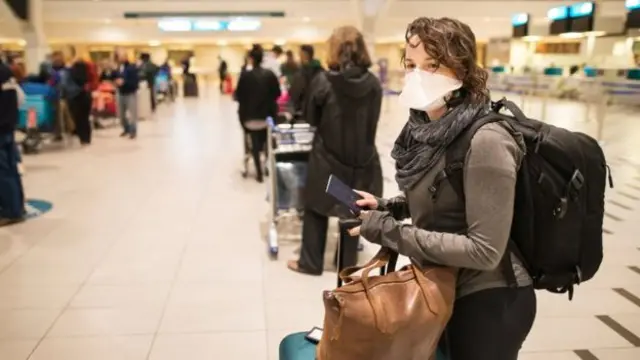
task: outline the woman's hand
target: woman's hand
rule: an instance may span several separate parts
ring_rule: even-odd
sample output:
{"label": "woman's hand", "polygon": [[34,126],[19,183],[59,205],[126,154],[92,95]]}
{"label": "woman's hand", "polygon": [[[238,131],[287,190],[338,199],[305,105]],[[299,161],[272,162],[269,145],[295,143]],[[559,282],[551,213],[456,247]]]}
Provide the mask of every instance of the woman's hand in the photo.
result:
{"label": "woman's hand", "polygon": [[[349,235],[353,237],[357,237],[360,236],[360,232],[361,226],[357,226],[348,230]],[[363,221],[369,217],[371,212],[367,211],[361,211],[359,215],[359,219]],[[359,192],[359,193],[363,194],[360,192]],[[359,200],[362,201],[364,200]]]}
{"label": "woman's hand", "polygon": [[363,198],[364,199],[357,200],[356,203],[360,208],[365,209],[374,210],[378,209],[379,206],[377,198],[371,194],[361,191],[357,190],[353,190]]}

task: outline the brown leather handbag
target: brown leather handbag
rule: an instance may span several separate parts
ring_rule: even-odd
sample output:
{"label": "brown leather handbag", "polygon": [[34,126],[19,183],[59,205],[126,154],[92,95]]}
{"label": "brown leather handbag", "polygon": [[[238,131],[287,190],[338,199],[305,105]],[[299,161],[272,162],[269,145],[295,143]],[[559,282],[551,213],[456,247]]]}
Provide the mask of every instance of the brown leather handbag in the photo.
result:
{"label": "brown leather handbag", "polygon": [[[339,275],[346,285],[324,293],[325,314],[323,335],[317,349],[317,360],[424,360],[434,358],[438,341],[451,315],[455,296],[455,286],[457,270],[445,267],[437,267],[421,268],[414,263],[403,268],[380,276],[368,276],[372,270],[386,266],[389,262],[392,251],[383,247],[365,266],[344,269]],[[362,269],[361,277],[352,275]]]}

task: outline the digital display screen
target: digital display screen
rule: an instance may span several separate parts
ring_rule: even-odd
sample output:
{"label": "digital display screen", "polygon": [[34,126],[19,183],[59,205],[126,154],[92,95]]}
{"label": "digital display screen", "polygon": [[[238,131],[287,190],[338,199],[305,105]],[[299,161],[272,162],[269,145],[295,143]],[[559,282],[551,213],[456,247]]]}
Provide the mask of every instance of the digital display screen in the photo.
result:
{"label": "digital display screen", "polygon": [[593,26],[594,20],[593,16],[587,16],[585,17],[580,17],[571,19],[570,32],[577,32],[575,33],[588,32],[593,31]]}
{"label": "digital display screen", "polygon": [[529,15],[525,13],[520,13],[522,14],[515,14],[512,18],[512,24],[514,27],[523,25],[528,24],[529,20]]}
{"label": "digital display screen", "polygon": [[625,3],[626,8],[629,10],[633,10],[640,9],[640,0],[626,0]]}
{"label": "digital display screen", "polygon": [[591,2],[583,2],[585,3],[580,3],[571,5],[569,13],[570,13],[570,17],[575,18],[589,16],[593,15],[594,11],[594,4]]}
{"label": "digital display screen", "polygon": [[513,38],[517,38],[524,37],[528,36],[528,23],[525,24],[517,26],[513,25],[512,36]]}
{"label": "digital display screen", "polygon": [[550,35],[557,35],[569,32],[570,30],[569,25],[570,27],[570,19],[560,19],[562,20],[557,20],[553,21],[550,25],[550,30],[549,28]]}
{"label": "digital display screen", "polygon": [[627,15],[626,26],[627,29],[640,29],[640,9],[630,11]]}
{"label": "digital display screen", "polygon": [[569,16],[569,8],[566,6],[560,6],[562,7],[558,7],[550,9],[547,13],[547,18],[552,21],[561,20],[567,19]]}

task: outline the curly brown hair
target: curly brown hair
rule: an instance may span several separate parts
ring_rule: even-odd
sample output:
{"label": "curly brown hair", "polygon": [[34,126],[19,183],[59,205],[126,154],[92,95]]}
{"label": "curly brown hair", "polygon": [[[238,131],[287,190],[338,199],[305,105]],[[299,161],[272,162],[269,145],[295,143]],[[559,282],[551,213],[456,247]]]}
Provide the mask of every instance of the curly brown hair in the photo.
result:
{"label": "curly brown hair", "polygon": [[328,57],[327,62],[330,69],[335,70],[344,69],[350,67],[356,67],[369,68],[372,64],[363,36],[358,29],[352,26],[343,26],[334,30],[328,42]]}
{"label": "curly brown hair", "polygon": [[[449,18],[436,18],[420,17],[408,24],[405,36],[407,46],[418,46],[422,45],[427,54],[432,57],[437,64],[450,68],[463,83],[461,94],[473,102],[484,102],[490,99],[489,92],[487,86],[488,73],[477,64],[477,52],[475,35],[468,25],[457,20]],[[421,40],[418,44],[411,44],[410,39],[416,36]]]}

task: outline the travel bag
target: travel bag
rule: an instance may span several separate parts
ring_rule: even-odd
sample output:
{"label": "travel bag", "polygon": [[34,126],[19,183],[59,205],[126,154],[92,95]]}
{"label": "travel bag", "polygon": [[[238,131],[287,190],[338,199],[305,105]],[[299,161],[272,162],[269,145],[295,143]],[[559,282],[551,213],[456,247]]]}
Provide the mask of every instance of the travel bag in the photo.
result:
{"label": "travel bag", "polygon": [[[534,287],[557,293],[568,293],[569,299],[573,296],[574,286],[592,278],[599,268],[603,258],[603,227],[605,190],[608,185],[613,188],[613,181],[602,149],[597,141],[585,134],[571,131],[528,118],[513,102],[504,99],[492,104],[492,112],[475,122],[456,139],[445,155],[446,165],[443,178],[448,179],[458,196],[464,197],[463,175],[464,163],[474,135],[485,124],[497,122],[510,127],[523,136],[526,146],[526,153],[517,175],[517,180],[511,238],[502,263],[506,279],[512,284],[516,284],[510,254],[514,253],[524,264],[532,278]],[[509,111],[511,115],[500,112],[503,108]],[[437,191],[438,183],[430,187]]]}
{"label": "travel bag", "polygon": [[[365,266],[342,269],[340,249],[338,255],[338,288],[332,291],[325,291],[323,295],[325,306],[325,317],[323,335],[318,345],[307,339],[305,332],[290,334],[281,341],[279,351],[279,360],[357,360],[361,359],[382,360],[445,359],[442,353],[436,351],[440,337],[452,312],[455,295],[456,270],[444,267],[433,267],[425,269],[413,264],[396,271],[397,254],[383,247]],[[354,224],[342,222],[340,228],[341,234]],[[380,268],[380,276],[370,277],[370,271]],[[362,276],[352,275],[362,269]],[[343,247],[341,235],[339,249]]]}

